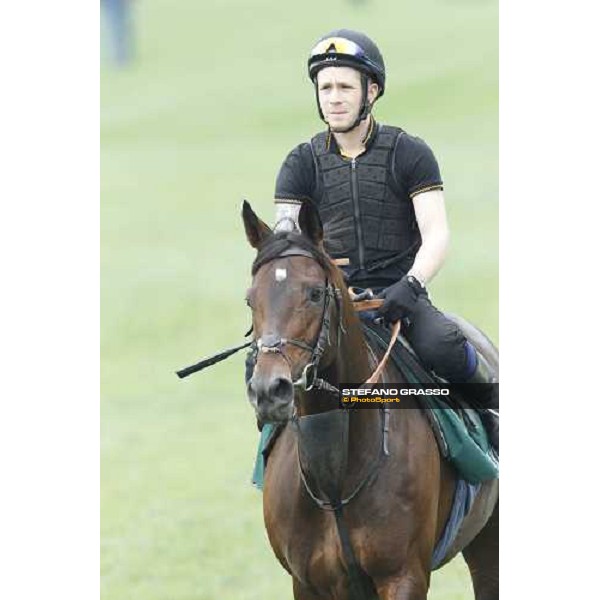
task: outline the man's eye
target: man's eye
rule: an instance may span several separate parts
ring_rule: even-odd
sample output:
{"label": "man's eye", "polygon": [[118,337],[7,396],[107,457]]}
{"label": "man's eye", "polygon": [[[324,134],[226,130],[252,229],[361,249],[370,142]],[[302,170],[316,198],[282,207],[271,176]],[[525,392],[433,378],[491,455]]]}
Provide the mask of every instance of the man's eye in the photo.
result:
{"label": "man's eye", "polygon": [[252,305],[249,297],[246,297],[245,300],[246,305],[251,308],[252,308]]}

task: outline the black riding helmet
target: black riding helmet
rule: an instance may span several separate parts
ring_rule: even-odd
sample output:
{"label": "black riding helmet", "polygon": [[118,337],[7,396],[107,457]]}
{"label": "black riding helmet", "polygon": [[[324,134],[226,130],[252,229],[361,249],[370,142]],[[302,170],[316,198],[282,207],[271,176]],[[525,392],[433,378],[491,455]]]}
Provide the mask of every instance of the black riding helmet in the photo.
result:
{"label": "black riding helmet", "polygon": [[372,78],[379,86],[379,92],[377,99],[384,94],[386,77],[384,60],[377,46],[369,37],[362,33],[346,29],[337,29],[320,38],[312,50],[308,62],[308,70],[309,76],[315,85],[315,90],[317,97],[317,105],[321,119],[325,120],[318,101],[317,74],[323,68],[334,66],[346,66],[354,68],[361,72],[362,88],[362,107],[356,120],[347,131],[354,129],[370,112],[371,107],[368,102],[367,97],[368,77]]}

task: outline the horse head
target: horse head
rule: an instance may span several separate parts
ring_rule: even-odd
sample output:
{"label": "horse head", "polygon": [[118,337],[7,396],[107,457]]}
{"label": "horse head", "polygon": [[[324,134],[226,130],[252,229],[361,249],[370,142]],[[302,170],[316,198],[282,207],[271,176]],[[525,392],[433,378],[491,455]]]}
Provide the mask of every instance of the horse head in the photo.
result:
{"label": "horse head", "polygon": [[[248,384],[248,396],[260,422],[281,422],[290,419],[295,412],[301,415],[334,407],[337,398],[332,391],[341,374],[338,366],[343,363],[338,360],[341,339],[349,322],[357,325],[341,272],[323,250],[323,228],[316,208],[309,202],[303,203],[298,219],[300,231],[275,233],[256,216],[248,203],[244,202],[242,214],[248,242],[258,251],[252,269],[253,280],[247,294],[247,302],[252,311],[256,361],[253,375]],[[330,392],[313,390],[315,381],[330,381]],[[303,402],[306,392],[314,391],[310,408]]]}

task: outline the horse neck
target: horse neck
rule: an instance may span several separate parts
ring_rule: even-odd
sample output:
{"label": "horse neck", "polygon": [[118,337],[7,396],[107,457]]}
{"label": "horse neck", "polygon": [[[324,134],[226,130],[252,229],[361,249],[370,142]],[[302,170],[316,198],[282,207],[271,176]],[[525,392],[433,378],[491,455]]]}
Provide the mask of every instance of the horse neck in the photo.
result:
{"label": "horse neck", "polygon": [[361,325],[360,320],[353,306],[346,289],[342,288],[341,292],[340,313],[337,318],[341,319],[342,328],[338,327],[338,335],[342,337],[338,341],[338,350],[334,368],[338,377],[338,382],[364,383],[370,375],[370,368],[367,344]]}
{"label": "horse neck", "polygon": [[[341,291],[340,311],[332,321],[328,336],[330,341],[319,367],[318,376],[338,388],[345,383],[361,383],[367,380],[370,374],[369,358],[366,341],[358,318],[345,288],[337,284],[336,289]],[[332,406],[332,393],[314,390],[301,396],[299,411],[300,416],[331,410]]]}
{"label": "horse neck", "polygon": [[[362,478],[383,450],[385,419],[384,414],[381,409],[359,409],[350,410],[350,419],[348,443],[348,467],[345,480],[350,489]],[[345,349],[352,349],[358,346],[356,339],[360,338],[363,351],[360,357],[366,362],[368,374],[358,381],[350,378],[351,383],[363,383],[371,376],[383,354],[383,350],[379,353],[375,365],[369,363],[369,347],[360,320],[350,302],[351,315],[347,315],[347,321],[353,325],[348,327],[348,339],[341,345]],[[376,382],[377,387],[398,387],[390,384],[406,383],[405,377],[398,369],[393,360],[388,360],[379,378]],[[413,430],[414,421],[425,419],[419,410],[391,410],[394,415],[394,423],[404,431]],[[418,409],[418,403],[414,398],[408,397],[402,403],[403,408],[412,409]],[[408,446],[402,445],[403,453],[408,451]]]}
{"label": "horse neck", "polygon": [[[340,436],[343,418],[339,411],[331,412],[332,398],[331,393],[315,390],[304,395],[300,408],[300,416],[313,414],[317,420],[309,419],[299,423],[299,450],[303,467],[311,486],[329,495],[334,489],[336,494],[347,495],[363,480],[380,454],[382,441],[382,424],[379,410],[349,409],[343,417],[348,416],[347,443],[342,446]],[[340,314],[342,328],[336,321],[332,324],[330,352],[336,353],[333,359],[318,375],[338,388],[343,383],[362,384],[367,380],[373,367],[369,362],[368,346],[358,317],[345,288],[338,286],[341,291]],[[333,336],[333,327],[338,333]]]}
{"label": "horse neck", "polygon": [[[344,287],[342,292],[341,313],[343,331],[338,330],[341,336],[337,358],[334,366],[337,383],[346,383],[361,384],[367,381],[374,368],[369,359],[368,345],[357,313]],[[350,416],[348,446],[348,466],[345,478],[351,481],[360,475],[377,454],[381,443],[380,434],[381,424],[379,410],[350,409]]]}

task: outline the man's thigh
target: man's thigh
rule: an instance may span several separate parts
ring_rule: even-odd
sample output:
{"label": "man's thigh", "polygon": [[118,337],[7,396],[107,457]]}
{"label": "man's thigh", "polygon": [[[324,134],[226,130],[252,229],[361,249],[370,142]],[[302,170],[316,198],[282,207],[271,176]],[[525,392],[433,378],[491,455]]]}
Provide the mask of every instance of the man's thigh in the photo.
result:
{"label": "man's thigh", "polygon": [[404,334],[413,347],[415,351],[427,367],[433,370],[439,375],[450,380],[458,381],[464,378],[467,367],[467,357],[465,345],[466,339],[459,327],[432,304],[428,297],[421,295],[409,324],[404,327]]}

